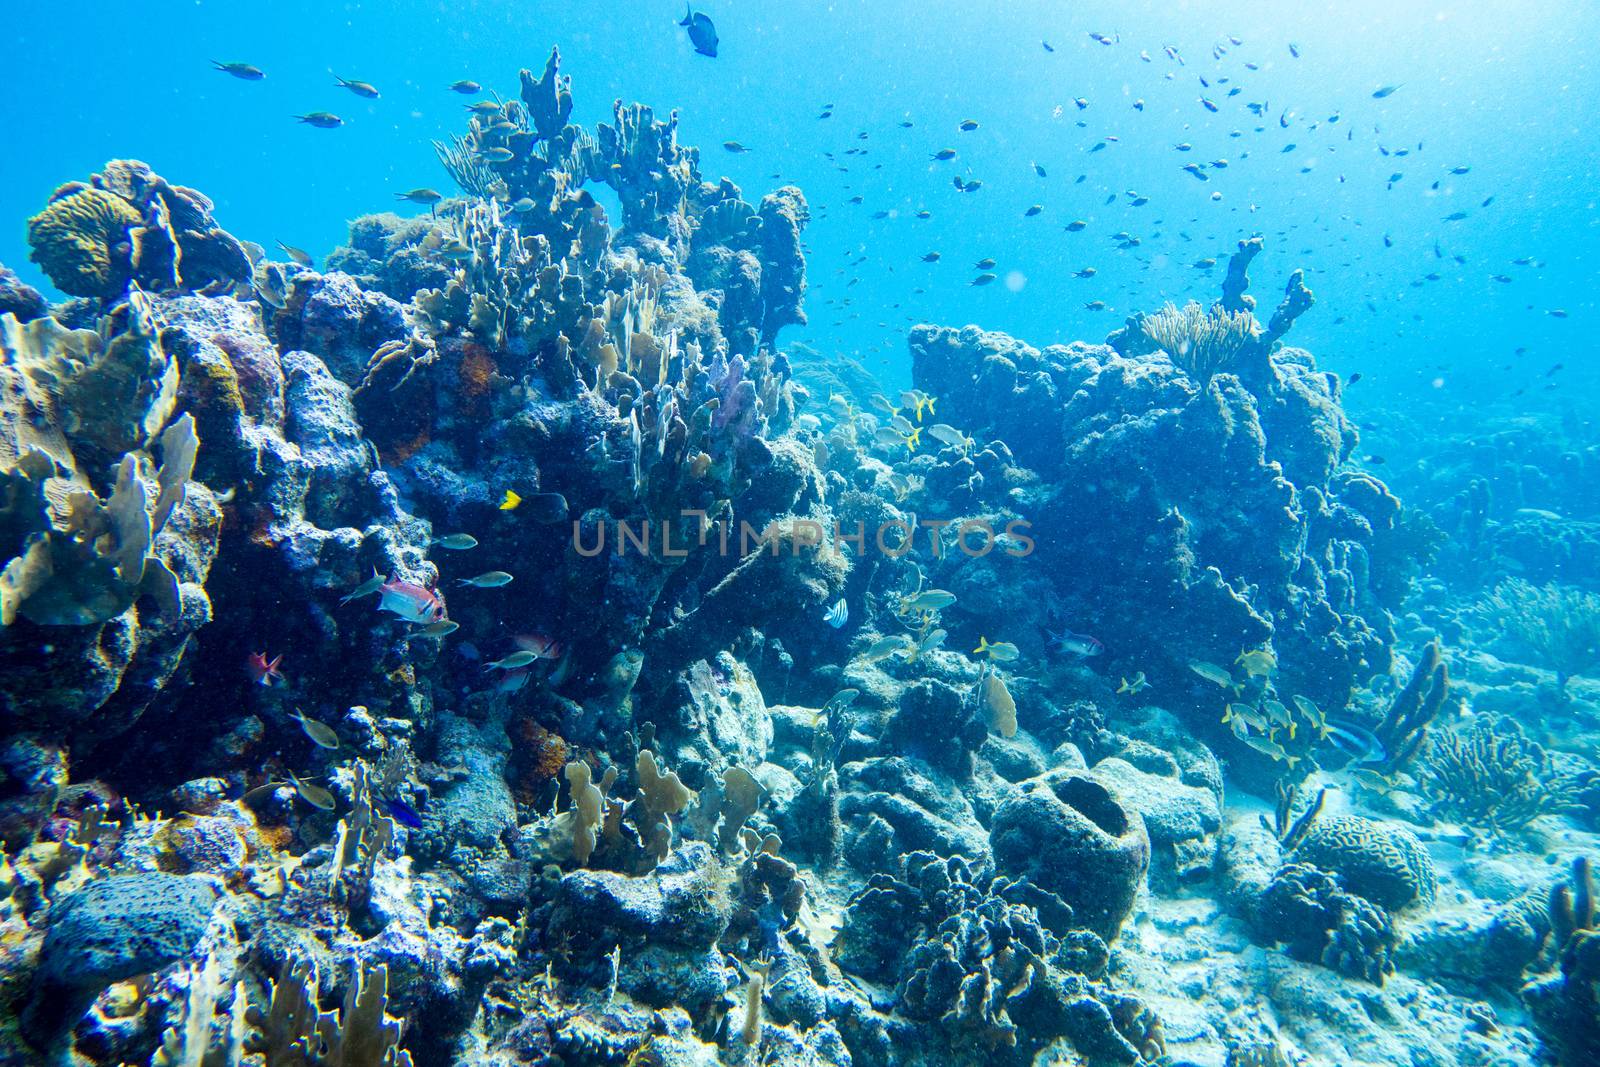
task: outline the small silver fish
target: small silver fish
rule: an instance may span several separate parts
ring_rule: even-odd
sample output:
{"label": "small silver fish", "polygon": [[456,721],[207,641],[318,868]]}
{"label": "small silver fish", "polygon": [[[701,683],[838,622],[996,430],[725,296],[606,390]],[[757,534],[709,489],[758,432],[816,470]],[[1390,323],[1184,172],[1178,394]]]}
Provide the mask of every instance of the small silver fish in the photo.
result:
{"label": "small silver fish", "polygon": [[302,799],[313,806],[322,810],[331,811],[336,807],[336,800],[328,790],[301,779],[289,771],[289,779]]}
{"label": "small silver fish", "polygon": [[339,738],[333,729],[319,721],[307,718],[301,710],[297,708],[291,712],[291,717],[298,720],[304,732],[314,743],[323,748],[330,749],[338,749],[340,745]]}
{"label": "small silver fish", "polygon": [[341,605],[379,592],[386,580],[384,576],[380,574],[374,569],[373,576],[362,583],[339,601]]}
{"label": "small silver fish", "polygon": [[1234,684],[1232,673],[1215,664],[1204,661],[1189,661],[1188,666],[1191,671],[1200,677],[1219,686],[1230,689]]}
{"label": "small silver fish", "polygon": [[514,653],[500,660],[486,664],[484,669],[514,670],[527,667],[536,661],[539,657],[531,651],[523,650]]}
{"label": "small silver fish", "polygon": [[1058,634],[1047,631],[1047,635],[1058,651],[1083,658],[1090,658],[1104,653],[1104,646],[1099,640],[1090,635],[1078,634],[1065,630]]}
{"label": "small silver fish", "polygon": [[460,628],[460,624],[453,620],[444,619],[430,624],[408,636],[408,640],[419,638],[432,639],[441,638],[454,632]]}
{"label": "small silver fish", "polygon": [[309,268],[314,267],[314,258],[307,252],[297,247],[288,245],[280,240],[275,243],[297,264]]}
{"label": "small silver fish", "polygon": [[434,539],[431,543],[436,546],[450,550],[467,550],[477,547],[479,542],[472,535],[464,533],[457,533]]}
{"label": "small silver fish", "polygon": [[874,663],[890,657],[898,653],[905,652],[911,644],[910,638],[904,635],[891,635],[881,638],[872,644],[860,658],[869,663]]}
{"label": "small silver fish", "polygon": [[505,586],[514,580],[514,576],[504,571],[491,571],[468,579],[461,579],[459,583],[481,588],[492,588]]}
{"label": "small silver fish", "polygon": [[254,267],[252,279],[253,288],[263,301],[278,309],[286,308],[289,289],[289,282],[281,266],[263,259]]}

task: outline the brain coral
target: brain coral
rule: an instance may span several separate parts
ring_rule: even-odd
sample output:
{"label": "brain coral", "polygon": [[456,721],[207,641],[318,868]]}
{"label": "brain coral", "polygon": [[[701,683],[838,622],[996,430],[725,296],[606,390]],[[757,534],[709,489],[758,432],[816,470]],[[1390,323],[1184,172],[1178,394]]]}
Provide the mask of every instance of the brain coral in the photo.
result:
{"label": "brain coral", "polygon": [[32,251],[30,256],[62,292],[75,296],[110,297],[120,294],[128,279],[128,256],[114,253],[115,245],[127,242],[127,231],[143,221],[139,212],[121,197],[105,190],[86,187],[51,201],[43,211],[29,219],[28,240]]}
{"label": "brain coral", "polygon": [[1316,823],[1294,854],[1296,862],[1309,863],[1338,875],[1347,889],[1390,911],[1416,903],[1427,905],[1433,901],[1437,884],[1432,860],[1419,840],[1407,830],[1357,816],[1337,816]]}

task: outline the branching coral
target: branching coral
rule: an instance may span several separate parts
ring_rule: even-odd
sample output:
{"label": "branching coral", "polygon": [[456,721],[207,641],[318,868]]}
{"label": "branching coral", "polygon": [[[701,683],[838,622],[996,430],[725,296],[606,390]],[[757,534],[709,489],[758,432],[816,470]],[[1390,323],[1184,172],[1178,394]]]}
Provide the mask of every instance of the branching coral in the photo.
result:
{"label": "branching coral", "polygon": [[588,763],[578,760],[567,764],[564,771],[572,795],[573,809],[565,815],[571,823],[574,856],[580,864],[585,864],[598,846],[601,828],[608,811],[607,793],[617,778],[617,769],[609,766],[598,784],[593,779],[593,772]]}
{"label": "branching coral", "polygon": [[[153,1067],[236,1067],[241,1063],[247,1031],[245,1006],[246,996],[244,982],[238,982],[230,989],[223,978],[220,964],[214,955],[208,954],[201,962],[188,968],[186,992],[178,1022],[163,1032],[161,1045],[152,1061]],[[230,993],[231,1001],[219,1018],[218,1013]]]}
{"label": "branching coral", "polygon": [[1494,725],[1483,721],[1468,731],[1452,730],[1438,734],[1420,768],[1419,780],[1423,790],[1446,816],[1499,833],[1521,829],[1537,817],[1565,810],[1573,803],[1573,780],[1555,772],[1550,758],[1541,746],[1524,736],[1514,723],[1504,720]]}
{"label": "branching coral", "polygon": [[358,760],[355,765],[351,812],[337,824],[329,876],[330,888],[336,899],[348,900],[353,908],[366,907],[377,864],[396,836],[396,825],[392,819],[376,812],[369,783],[366,763]]}
{"label": "branching coral", "polygon": [[251,1005],[247,1017],[253,1031],[246,1040],[246,1048],[274,1067],[411,1067],[411,1056],[399,1048],[402,1037],[401,1020],[388,1015],[388,971],[382,964],[368,971],[353,963],[341,1011],[322,1012],[317,1005],[318,978],[315,963],[287,964],[277,980],[271,983],[270,1002],[265,1010]]}
{"label": "branching coral", "polygon": [[1233,370],[1237,358],[1258,338],[1259,328],[1249,310],[1229,311],[1217,304],[1208,310],[1192,300],[1181,309],[1169,303],[1155,313],[1142,318],[1141,327],[1148,340],[1167,354],[1170,360],[1192,380],[1201,386],[1216,374]]}
{"label": "branching coral", "polygon": [[681,781],[676,773],[661,768],[653,752],[645,748],[639,753],[636,763],[639,792],[630,810],[651,866],[660,863],[670,854],[674,833],[671,817],[682,814],[688,807],[694,795]]}
{"label": "branching coral", "polygon": [[1577,588],[1551,583],[1540,587],[1517,577],[1502,582],[1485,601],[1484,609],[1495,624],[1537,656],[1542,665],[1555,672],[1558,686],[1564,689],[1572,675],[1582,674],[1600,665],[1600,596]]}

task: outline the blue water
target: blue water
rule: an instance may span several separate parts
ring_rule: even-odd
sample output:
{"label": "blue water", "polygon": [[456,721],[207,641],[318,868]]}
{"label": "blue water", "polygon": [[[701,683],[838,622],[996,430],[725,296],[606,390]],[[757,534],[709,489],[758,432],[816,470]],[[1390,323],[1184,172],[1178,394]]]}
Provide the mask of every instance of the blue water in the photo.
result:
{"label": "blue water", "polygon": [[[1570,404],[1597,387],[1586,338],[1593,337],[1599,146],[1586,117],[1600,90],[1592,46],[1600,36],[1600,7],[1549,2],[1489,3],[935,3],[892,0],[705,5],[723,39],[717,59],[693,54],[673,0],[618,3],[160,3],[91,6],[69,26],[58,4],[11,4],[6,100],[8,149],[0,161],[0,261],[45,284],[27,257],[24,223],[59,182],[84,178],[114,156],[143,158],[168,179],[206,191],[228,230],[271,247],[279,239],[322,256],[343,240],[347,218],[394,206],[393,192],[427,184],[454,193],[428,142],[464,127],[463,98],[445,88],[461,77],[514,97],[518,67],[538,67],[557,44],[585,126],[607,118],[615,97],[682,112],[681,141],[700,145],[705,176],[729,175],[753,199],[783,181],[801,185],[811,202],[809,324],[784,338],[859,357],[894,383],[905,379],[904,329],[914,321],[977,322],[1041,343],[1104,337],[1128,312],[1190,297],[1214,299],[1221,275],[1191,266],[1261,232],[1268,248],[1253,270],[1254,291],[1270,311],[1291,268],[1304,267],[1320,302],[1291,337],[1336,370],[1362,373],[1371,392],[1401,403],[1475,408],[1489,402]],[[250,61],[269,75],[256,84],[210,70],[208,59]],[[314,109],[345,117],[342,130],[313,130],[290,117]],[[376,83],[382,98],[365,101],[334,85],[333,73]],[[998,283],[974,289],[974,262],[995,257]],[[1179,168],[1228,159],[1202,184]],[[1119,252],[1111,236],[1124,230],[1142,243]],[[974,194],[955,190],[955,176],[984,182]],[[731,139],[753,150],[733,156],[719,146]],[[945,146],[959,151],[951,163],[928,158]],[[1258,120],[1245,104],[1270,104]]]}

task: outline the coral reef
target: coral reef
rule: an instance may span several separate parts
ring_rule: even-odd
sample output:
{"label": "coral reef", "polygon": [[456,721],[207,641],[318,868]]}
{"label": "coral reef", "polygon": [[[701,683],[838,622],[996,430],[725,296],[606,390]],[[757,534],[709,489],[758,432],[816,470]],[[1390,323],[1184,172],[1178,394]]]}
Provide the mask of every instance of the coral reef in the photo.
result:
{"label": "coral reef", "polygon": [[1077,617],[1094,617],[1096,638],[1124,664],[1166,664],[1181,677],[1188,662],[1232,663],[1242,650],[1270,647],[1277,661],[1279,691],[1300,692],[1331,712],[1346,704],[1353,685],[1391,667],[1392,612],[1404,587],[1373,571],[1397,532],[1398,502],[1370,476],[1335,472],[1355,448],[1356,432],[1339,407],[1340,385],[1301,350],[1271,346],[1266,331],[1250,346],[1253,370],[1184,372],[1153,353],[1144,318],[1099,346],[1078,343],[1039,350],[1001,334],[968,328],[916,327],[910,338],[917,387],[941,398],[940,416],[982,438],[1002,440],[1042,485],[1021,491],[1034,526],[1051,531],[1036,547],[1037,568],[1054,577],[1024,628],[1040,632]]}
{"label": "coral reef", "polygon": [[[806,318],[808,200],[792,185],[749,198],[680,140],[678,115],[620,101],[588,127],[554,50],[510,98],[489,94],[436,153],[461,195],[400,194],[424,212],[361,216],[321,270],[296,249],[282,263],[219,228],[206,197],[126,160],[58,191],[28,226],[35,259],[72,302],[57,307],[0,270],[0,1061],[106,1065],[772,1064],[777,1065],[1531,1063],[1538,1033],[1552,1056],[1594,1058],[1594,894],[1586,862],[1552,892],[1526,849],[1587,844],[1574,816],[1598,809],[1585,577],[1503,585],[1474,612],[1418,572],[1436,543],[1427,522],[1361,467],[1341,380],[1282,339],[1313,299],[1297,271],[1270,317],[1246,291],[1261,238],[1241,240],[1214,302],[1167,303],[1105,339],[1037,348],[1001,334],[923,324],[909,332],[914,387],[890,397],[859,362],[779,341]],[[1505,471],[1466,485],[1440,559],[1485,548],[1589,559],[1570,528],[1503,509]],[[1579,457],[1558,478],[1573,496],[1597,468]],[[1488,656],[1480,629],[1516,616],[1509,633]],[[1531,705],[1550,719],[1509,728]]]}

